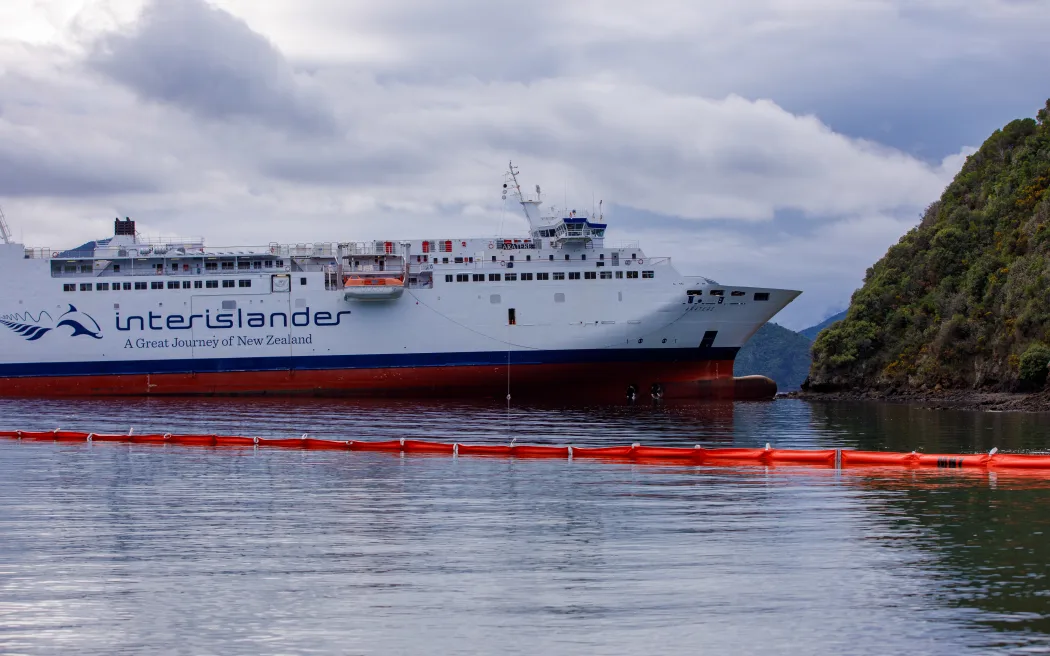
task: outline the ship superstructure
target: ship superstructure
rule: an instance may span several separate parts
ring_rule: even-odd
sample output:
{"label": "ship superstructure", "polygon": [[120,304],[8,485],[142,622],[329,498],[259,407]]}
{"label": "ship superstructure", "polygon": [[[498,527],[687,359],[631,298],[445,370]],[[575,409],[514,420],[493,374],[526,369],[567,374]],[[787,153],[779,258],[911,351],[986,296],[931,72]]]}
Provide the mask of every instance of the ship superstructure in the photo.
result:
{"label": "ship superstructure", "polygon": [[529,234],[510,238],[454,238],[298,244],[210,248],[200,239],[148,239],[138,235],[132,219],[116,220],[113,236],[70,249],[27,248],[11,242],[5,225],[0,252],[0,271],[11,284],[0,297],[0,395],[281,394],[404,394],[622,397],[634,394],[658,396],[697,382],[731,380],[734,354],[758,328],[800,292],[719,284],[704,277],[681,276],[667,257],[651,257],[635,244],[607,245],[602,214],[543,211],[541,197],[522,194],[513,166],[503,192],[519,202],[529,222]]}

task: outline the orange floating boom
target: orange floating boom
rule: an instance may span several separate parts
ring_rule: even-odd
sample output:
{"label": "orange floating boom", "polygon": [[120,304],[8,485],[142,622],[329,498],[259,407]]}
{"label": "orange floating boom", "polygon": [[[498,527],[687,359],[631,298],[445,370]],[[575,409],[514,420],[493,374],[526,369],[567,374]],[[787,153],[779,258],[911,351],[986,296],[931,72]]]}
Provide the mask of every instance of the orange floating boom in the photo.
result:
{"label": "orange floating boom", "polygon": [[318,450],[363,451],[414,454],[434,454],[520,458],[598,459],[632,462],[731,466],[744,465],[776,466],[933,468],[942,469],[999,469],[1050,470],[1050,455],[1030,454],[1000,454],[995,448],[989,454],[932,454],[862,451],[843,449],[810,450],[738,448],[705,449],[698,445],[692,448],[643,446],[585,447],[539,445],[462,444],[403,439],[383,441],[341,441],[311,438],[306,435],[298,438],[268,438],[204,434],[136,433],[119,434],[89,433],[56,429],[52,431],[0,430],[0,439],[69,442],[115,442],[135,444],[170,444],[192,447],[252,447]]}

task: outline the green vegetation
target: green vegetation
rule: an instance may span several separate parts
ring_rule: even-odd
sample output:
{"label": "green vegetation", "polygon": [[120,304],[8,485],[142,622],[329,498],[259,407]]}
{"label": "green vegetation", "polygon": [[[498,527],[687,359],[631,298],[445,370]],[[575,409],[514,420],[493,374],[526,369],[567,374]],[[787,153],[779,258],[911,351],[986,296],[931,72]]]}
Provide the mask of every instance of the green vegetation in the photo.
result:
{"label": "green vegetation", "polygon": [[[1043,385],[1046,375],[1046,358],[1038,373],[1038,346],[1050,342],[1050,187],[1050,103],[1033,119],[1015,120],[993,134],[967,162],[940,198],[927,209],[919,225],[908,232],[866,274],[863,286],[854,294],[845,319],[821,333],[813,346],[814,360],[807,387],[812,390],[957,388],[1008,389]],[[1022,359],[1029,363],[1022,374]]]}
{"label": "green vegetation", "polygon": [[1038,389],[1043,387],[1046,383],[1050,361],[1050,348],[1041,343],[1034,343],[1021,356],[1019,362],[1019,377],[1021,385],[1028,389]]}
{"label": "green vegetation", "polygon": [[815,340],[821,331],[835,323],[844,319],[846,315],[846,311],[841,312],[833,315],[813,326],[798,331],[799,334],[805,336],[811,341]]}
{"label": "green vegetation", "polygon": [[734,365],[734,376],[740,376],[757,374],[767,376],[776,382],[780,391],[797,390],[805,379],[809,370],[811,341],[806,337],[773,323],[767,323],[760,328],[738,353]]}

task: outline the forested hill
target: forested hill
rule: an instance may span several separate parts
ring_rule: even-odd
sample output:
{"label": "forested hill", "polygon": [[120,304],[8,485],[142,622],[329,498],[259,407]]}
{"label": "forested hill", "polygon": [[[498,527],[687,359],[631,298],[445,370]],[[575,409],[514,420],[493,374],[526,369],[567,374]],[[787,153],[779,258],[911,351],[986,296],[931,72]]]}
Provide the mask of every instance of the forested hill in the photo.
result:
{"label": "forested hill", "polygon": [[797,332],[799,334],[807,338],[811,341],[815,340],[819,333],[831,325],[843,319],[846,315],[846,311],[842,311],[827,318],[815,325]]}
{"label": "forested hill", "polygon": [[919,225],[903,236],[866,274],[863,286],[854,293],[845,319],[820,333],[814,345],[808,390],[920,389],[924,387],[1010,389],[1041,386],[1046,375],[1050,338],[1050,173],[1050,103],[1033,119],[1016,120],[996,131],[966,163],[939,200],[927,209]]}
{"label": "forested hill", "polygon": [[773,323],[765,323],[737,354],[734,365],[734,376],[742,376],[755,374],[767,376],[777,383],[779,391],[797,391],[809,372],[811,340],[798,333]]}

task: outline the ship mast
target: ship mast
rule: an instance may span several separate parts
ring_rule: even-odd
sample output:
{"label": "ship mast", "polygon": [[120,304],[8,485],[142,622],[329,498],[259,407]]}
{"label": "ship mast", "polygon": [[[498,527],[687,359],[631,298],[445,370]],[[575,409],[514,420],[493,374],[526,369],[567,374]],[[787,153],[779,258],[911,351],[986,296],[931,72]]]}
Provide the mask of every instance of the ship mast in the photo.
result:
{"label": "ship mast", "polygon": [[6,219],[3,213],[2,208],[0,208],[0,236],[5,244],[11,244],[11,235],[10,230],[7,224]]}
{"label": "ship mast", "polygon": [[512,161],[509,161],[508,166],[508,174],[513,183],[514,192],[518,199],[518,201],[521,205],[524,213],[531,226],[534,218],[530,216],[528,210],[528,204],[521,191],[517,178],[518,172],[513,165]]}

